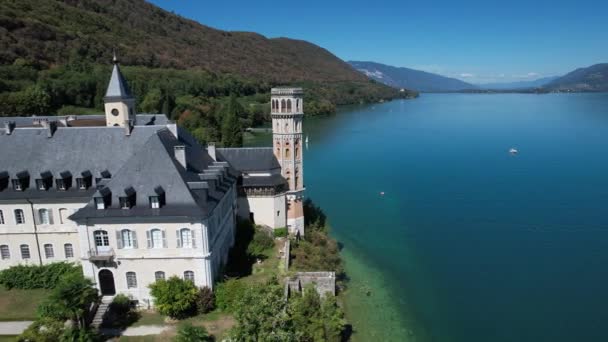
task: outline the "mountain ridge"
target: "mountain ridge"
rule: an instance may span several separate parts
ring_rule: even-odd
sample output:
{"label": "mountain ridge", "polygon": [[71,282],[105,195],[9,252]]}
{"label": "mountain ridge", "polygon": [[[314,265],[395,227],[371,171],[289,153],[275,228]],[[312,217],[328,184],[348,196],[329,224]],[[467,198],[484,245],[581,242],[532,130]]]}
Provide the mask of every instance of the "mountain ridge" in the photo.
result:
{"label": "mountain ridge", "polygon": [[349,64],[365,75],[387,85],[398,88],[405,88],[423,92],[447,92],[464,90],[469,89],[477,89],[475,85],[453,78],[418,70],[402,67],[397,67],[370,61],[348,61]]}
{"label": "mountain ridge", "polygon": [[608,91],[608,63],[599,63],[587,67],[579,68],[547,84],[545,87],[546,88],[552,91],[567,92],[603,92]]}

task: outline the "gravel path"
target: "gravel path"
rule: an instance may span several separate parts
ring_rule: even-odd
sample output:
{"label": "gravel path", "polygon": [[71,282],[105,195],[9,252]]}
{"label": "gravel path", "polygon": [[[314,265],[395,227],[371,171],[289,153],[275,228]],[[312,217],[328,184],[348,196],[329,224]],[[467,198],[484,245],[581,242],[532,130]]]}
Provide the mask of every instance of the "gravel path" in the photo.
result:
{"label": "gravel path", "polygon": [[18,335],[22,333],[31,323],[34,323],[31,321],[14,321],[10,322],[0,322],[0,335]]}

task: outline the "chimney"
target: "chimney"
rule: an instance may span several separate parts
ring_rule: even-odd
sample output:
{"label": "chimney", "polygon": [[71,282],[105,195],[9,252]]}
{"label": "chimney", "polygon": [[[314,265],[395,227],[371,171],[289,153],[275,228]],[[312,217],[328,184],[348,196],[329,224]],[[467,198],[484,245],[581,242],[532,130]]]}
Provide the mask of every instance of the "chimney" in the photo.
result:
{"label": "chimney", "polygon": [[5,131],[7,135],[11,135],[16,126],[14,121],[7,121],[9,122],[5,122],[4,125]]}
{"label": "chimney", "polygon": [[125,134],[126,136],[130,136],[134,126],[133,125],[133,120],[128,120],[126,121],[125,122],[125,126],[124,124],[125,130]]}
{"label": "chimney", "polygon": [[45,127],[47,132],[47,138],[52,138],[57,128],[57,125],[56,121],[46,121],[44,125],[43,123],[43,127]]}
{"label": "chimney", "polygon": [[215,143],[213,142],[209,142],[207,148],[208,153],[213,160],[216,161],[217,161],[216,154],[216,150]]}
{"label": "chimney", "polygon": [[177,161],[185,168],[187,168],[186,152],[186,148],[185,145],[176,145],[178,146],[174,146],[174,156]]}

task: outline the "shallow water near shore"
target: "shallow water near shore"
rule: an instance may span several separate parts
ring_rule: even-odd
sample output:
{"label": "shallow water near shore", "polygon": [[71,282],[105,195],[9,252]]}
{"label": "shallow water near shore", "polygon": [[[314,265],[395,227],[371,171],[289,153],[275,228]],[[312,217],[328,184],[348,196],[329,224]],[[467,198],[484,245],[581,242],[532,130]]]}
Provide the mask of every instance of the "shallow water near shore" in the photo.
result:
{"label": "shallow water near shore", "polygon": [[[354,341],[607,341],[608,337],[604,324],[608,316],[608,293],[604,288],[608,281],[608,108],[608,94],[511,94],[491,95],[469,94],[424,94],[418,99],[342,108],[337,115],[306,119],[305,134],[309,136],[309,145],[304,154],[304,173],[307,195],[325,210],[332,226],[332,233],[344,246],[343,254],[350,283],[345,295],[347,311],[355,329]],[[520,151],[516,156],[507,153],[512,146]]]}

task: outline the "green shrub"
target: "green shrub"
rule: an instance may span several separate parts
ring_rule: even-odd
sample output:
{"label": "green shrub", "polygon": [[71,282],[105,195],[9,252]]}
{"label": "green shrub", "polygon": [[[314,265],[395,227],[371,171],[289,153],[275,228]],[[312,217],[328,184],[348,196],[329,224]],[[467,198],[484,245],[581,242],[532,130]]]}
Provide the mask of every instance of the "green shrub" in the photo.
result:
{"label": "green shrub", "polygon": [[32,341],[39,342],[54,342],[59,341],[62,335],[64,330],[64,326],[62,321],[55,320],[50,318],[43,318],[36,321],[29,326],[22,334],[17,337],[16,341],[23,342],[28,342]]}
{"label": "green shrub", "polygon": [[60,321],[64,321],[70,317],[69,312],[67,312],[65,308],[62,304],[58,303],[54,300],[48,299],[39,304],[36,310],[37,314],[37,317],[42,318],[47,318],[54,319]]}
{"label": "green shrub", "polygon": [[253,256],[257,257],[261,257],[265,256],[265,252],[269,249],[274,247],[274,239],[267,232],[260,229],[256,229],[253,239],[250,243],[247,249],[248,253]]}
{"label": "green shrub", "polygon": [[286,227],[282,227],[284,228],[279,228],[274,230],[274,237],[286,237],[288,235],[288,231]]}
{"label": "green shrub", "polygon": [[60,280],[49,296],[48,301],[49,305],[54,305],[63,312],[67,313],[69,319],[77,323],[79,328],[85,327],[85,317],[91,304],[99,299],[97,290],[90,279],[86,278],[81,274],[65,274]]}
{"label": "green shrub", "polygon": [[45,265],[20,265],[11,267],[0,272],[0,284],[9,289],[15,288],[22,289],[35,289],[39,288],[50,289],[55,288],[61,277],[70,274],[82,274],[82,269],[79,265],[63,262],[58,262]]}
{"label": "green shrub", "polygon": [[237,306],[238,302],[243,296],[247,291],[248,287],[244,282],[237,279],[230,279],[218,284],[215,290],[215,301],[216,307],[224,311],[229,312],[234,312]]}
{"label": "green shrub", "polygon": [[127,296],[123,294],[119,294],[114,297],[114,298],[111,304],[110,309],[115,312],[119,314],[124,314],[130,311],[131,307],[131,306],[132,299]]}
{"label": "green shrub", "polygon": [[213,340],[204,327],[200,326],[194,326],[190,323],[186,323],[179,326],[177,333],[177,335],[174,340],[176,342],[202,342],[213,341]]}
{"label": "green shrub", "polygon": [[212,290],[208,287],[202,287],[198,292],[196,303],[198,313],[203,314],[207,313],[211,311],[215,308],[215,296]]}
{"label": "green shrub", "polygon": [[155,298],[154,303],[156,308],[161,314],[175,318],[183,318],[194,314],[196,309],[196,303],[198,290],[192,281],[184,280],[174,276],[166,280],[159,280],[149,286],[151,290],[151,295]]}

